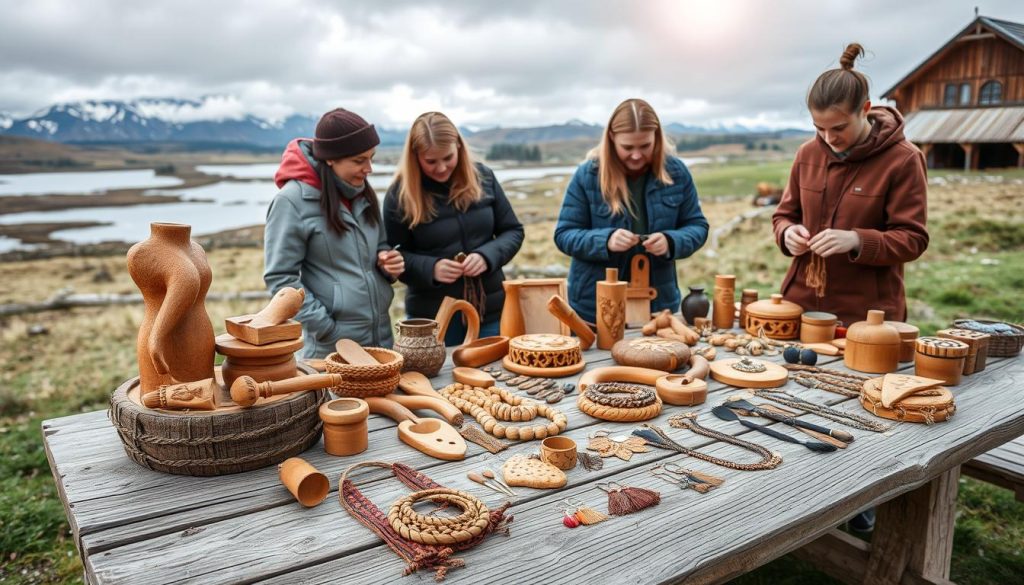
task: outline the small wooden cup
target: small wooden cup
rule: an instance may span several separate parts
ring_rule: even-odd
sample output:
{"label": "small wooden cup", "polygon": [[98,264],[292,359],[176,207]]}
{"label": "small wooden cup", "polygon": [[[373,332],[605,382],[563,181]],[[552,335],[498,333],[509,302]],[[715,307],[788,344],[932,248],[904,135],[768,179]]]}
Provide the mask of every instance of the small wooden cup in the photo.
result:
{"label": "small wooden cup", "polygon": [[545,438],[541,444],[540,456],[542,461],[553,465],[564,471],[574,468],[577,462],[577,444],[571,439],[564,436],[554,436]]}
{"label": "small wooden cup", "polygon": [[292,457],[279,464],[279,476],[281,481],[293,495],[299,503],[306,507],[312,507],[317,505],[325,499],[329,491],[330,485],[326,476],[302,458]]}
{"label": "small wooden cup", "polygon": [[345,456],[357,454],[366,450],[368,446],[368,434],[367,419],[369,412],[369,407],[365,401],[357,398],[340,398],[322,404],[319,409],[319,415],[323,423],[324,449],[328,454],[338,456]]}

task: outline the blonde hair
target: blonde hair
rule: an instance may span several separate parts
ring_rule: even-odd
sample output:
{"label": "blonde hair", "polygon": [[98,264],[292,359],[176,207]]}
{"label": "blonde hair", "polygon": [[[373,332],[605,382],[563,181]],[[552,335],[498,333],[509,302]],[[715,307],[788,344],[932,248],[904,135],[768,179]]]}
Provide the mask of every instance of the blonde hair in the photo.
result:
{"label": "blonde hair", "polygon": [[666,170],[665,160],[670,147],[656,113],[649,103],[641,99],[633,98],[624,101],[615,108],[606,127],[599,145],[588,153],[588,157],[597,159],[600,185],[602,197],[616,215],[623,213],[627,209],[634,214],[626,177],[626,169],[615,151],[613,139],[614,134],[651,131],[655,132],[651,166],[651,174],[665,185],[674,183]]}
{"label": "blonde hair", "polygon": [[420,224],[432,221],[436,213],[434,199],[424,192],[421,182],[422,174],[417,154],[436,147],[447,148],[455,143],[458,159],[450,180],[449,203],[463,213],[471,204],[480,200],[482,192],[479,176],[471,154],[457,128],[446,115],[438,112],[428,112],[419,116],[413,123],[404,146],[400,161],[394,178],[399,184],[398,202],[402,212],[403,221],[413,228]]}

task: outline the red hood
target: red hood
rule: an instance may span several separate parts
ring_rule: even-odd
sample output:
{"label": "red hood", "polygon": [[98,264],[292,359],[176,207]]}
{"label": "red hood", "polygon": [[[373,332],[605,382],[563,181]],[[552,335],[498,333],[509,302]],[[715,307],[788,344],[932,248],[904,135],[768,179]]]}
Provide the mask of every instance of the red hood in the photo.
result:
{"label": "red hood", "polygon": [[296,180],[308,184],[319,191],[322,185],[312,157],[308,150],[312,139],[293,139],[286,148],[283,154],[281,163],[274,177],[275,185],[281,189],[289,180]]}

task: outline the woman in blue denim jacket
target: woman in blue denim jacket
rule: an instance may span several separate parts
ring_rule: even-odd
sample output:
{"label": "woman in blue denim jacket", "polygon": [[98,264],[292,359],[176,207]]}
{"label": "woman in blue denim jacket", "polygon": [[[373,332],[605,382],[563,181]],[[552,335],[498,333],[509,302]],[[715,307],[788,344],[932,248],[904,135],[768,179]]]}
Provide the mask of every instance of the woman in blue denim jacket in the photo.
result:
{"label": "woman in blue denim jacket", "polygon": [[661,124],[652,107],[644,100],[630,99],[621,103],[614,111],[598,146],[578,168],[567,188],[554,235],[556,246],[572,258],[568,277],[569,303],[586,320],[595,322],[595,283],[604,277],[606,267],[618,268],[621,280],[629,280],[630,259],[637,253],[645,253],[650,261],[650,286],[657,290],[657,297],[652,302],[652,312],[667,308],[677,312],[681,301],[674,260],[689,257],[705,243],[708,232],[708,223],[701,210],[695,186],[688,170],[680,159],[671,155]]}

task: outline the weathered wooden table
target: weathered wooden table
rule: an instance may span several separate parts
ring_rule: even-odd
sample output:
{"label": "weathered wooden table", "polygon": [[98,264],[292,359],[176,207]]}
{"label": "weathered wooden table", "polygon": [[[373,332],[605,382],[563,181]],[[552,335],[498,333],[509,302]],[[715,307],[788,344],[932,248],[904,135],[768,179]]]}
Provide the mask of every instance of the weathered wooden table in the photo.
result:
{"label": "weathered wooden table", "polygon": [[[958,412],[950,421],[930,426],[905,423],[884,434],[853,430],[857,440],[847,449],[822,455],[715,418],[709,409],[739,390],[711,381],[708,402],[692,409],[668,406],[655,421],[683,445],[730,459],[752,461],[750,452],[667,426],[668,416],[688,410],[698,410],[701,424],[752,440],[782,454],[785,462],[774,470],[746,472],[722,468],[661,449],[636,455],[628,462],[609,457],[600,471],[571,470],[567,486],[557,492],[518,488],[510,537],[495,535],[462,556],[468,565],[448,574],[449,583],[614,583],[721,582],[794,550],[845,582],[936,583],[948,580],[959,464],[1024,433],[1024,359],[991,359],[988,368],[954,388]],[[498,467],[509,454],[536,452],[540,442],[518,443],[495,457],[472,443],[465,461],[445,462],[429,458],[399,442],[393,421],[371,416],[370,450],[354,457],[331,457],[317,446],[302,455],[331,478],[332,494],[312,510],[301,507],[278,481],[275,467],[243,474],[209,478],[180,477],[150,471],[128,460],[104,410],[47,421],[43,425],[47,453],[90,582],[97,583],[352,583],[431,582],[432,570],[401,578],[404,562],[342,508],[336,495],[339,473],[357,461],[378,460],[411,464],[441,484],[473,492],[493,506],[504,498],[466,479],[467,472]],[[564,528],[558,505],[564,498],[573,497],[606,511],[606,496],[594,483],[610,480],[660,491],[663,499],[657,507],[588,527]],[[655,464],[673,461],[726,478],[723,486],[704,495],[675,487],[648,473]],[[557,406],[570,418],[567,434],[584,449],[589,434],[603,427],[625,435],[637,424],[601,422],[577,411],[574,393]],[[381,470],[360,474],[358,483],[368,497],[384,509],[408,490]],[[879,507],[873,547],[833,528],[871,505]],[[787,389],[806,399],[863,413],[858,401],[788,383]],[[613,365],[608,352],[592,349],[585,353],[589,368]],[[450,381],[450,364],[433,382],[436,388]],[[810,414],[805,419],[828,426],[840,426]],[[842,368],[842,362],[831,357],[818,364]]]}

